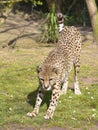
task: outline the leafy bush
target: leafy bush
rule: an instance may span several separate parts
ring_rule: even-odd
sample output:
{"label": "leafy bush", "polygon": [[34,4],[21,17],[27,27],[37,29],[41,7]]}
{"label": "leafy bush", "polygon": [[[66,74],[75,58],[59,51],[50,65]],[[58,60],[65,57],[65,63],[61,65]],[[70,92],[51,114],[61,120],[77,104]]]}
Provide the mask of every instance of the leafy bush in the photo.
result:
{"label": "leafy bush", "polygon": [[57,41],[58,37],[58,33],[57,29],[58,31],[57,19],[55,11],[55,6],[53,3],[52,8],[51,12],[48,14],[48,31],[47,29],[48,37],[48,42],[53,42]]}

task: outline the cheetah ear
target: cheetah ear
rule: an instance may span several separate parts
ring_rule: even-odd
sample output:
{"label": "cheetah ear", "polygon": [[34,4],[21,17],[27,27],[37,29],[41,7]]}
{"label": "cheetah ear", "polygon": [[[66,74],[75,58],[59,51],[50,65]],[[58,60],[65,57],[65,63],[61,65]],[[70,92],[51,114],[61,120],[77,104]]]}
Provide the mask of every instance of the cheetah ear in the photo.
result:
{"label": "cheetah ear", "polygon": [[36,70],[37,70],[37,74],[38,73],[42,70],[42,68],[38,66]]}
{"label": "cheetah ear", "polygon": [[58,69],[55,67],[53,67],[52,71],[57,74],[58,73]]}

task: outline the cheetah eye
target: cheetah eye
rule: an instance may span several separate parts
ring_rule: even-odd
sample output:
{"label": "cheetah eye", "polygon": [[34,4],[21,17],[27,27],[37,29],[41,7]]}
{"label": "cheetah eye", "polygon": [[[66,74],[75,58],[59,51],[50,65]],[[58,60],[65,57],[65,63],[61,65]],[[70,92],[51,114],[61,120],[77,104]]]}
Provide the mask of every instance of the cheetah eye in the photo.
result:
{"label": "cheetah eye", "polygon": [[45,80],[43,78],[39,78],[41,79],[39,80],[43,82]]}
{"label": "cheetah eye", "polygon": [[49,81],[52,81],[53,79],[54,78],[50,78]]}

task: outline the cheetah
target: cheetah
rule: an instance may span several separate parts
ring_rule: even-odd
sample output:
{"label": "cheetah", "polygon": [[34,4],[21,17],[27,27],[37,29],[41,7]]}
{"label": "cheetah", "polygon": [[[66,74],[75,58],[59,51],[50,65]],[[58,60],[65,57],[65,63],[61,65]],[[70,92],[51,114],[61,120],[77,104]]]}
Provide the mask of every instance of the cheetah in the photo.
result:
{"label": "cheetah", "polygon": [[45,116],[43,117],[46,119],[50,119],[52,118],[58,102],[60,95],[65,93],[66,94],[68,87],[68,79],[69,73],[71,70],[72,66],[74,66],[74,93],[78,95],[82,94],[81,93],[79,86],[78,77],[80,65],[80,61],[81,43],[81,36],[78,30],[73,26],[65,26],[59,35],[59,39],[54,50],[52,50],[42,64],[38,67],[37,71],[39,80],[39,87],[36,101],[34,109],[31,113],[27,113],[27,116],[32,117],[38,116],[37,115],[39,111],[39,108],[41,104],[42,100],[44,96],[44,92],[47,91],[52,90],[52,92],[50,104]]}

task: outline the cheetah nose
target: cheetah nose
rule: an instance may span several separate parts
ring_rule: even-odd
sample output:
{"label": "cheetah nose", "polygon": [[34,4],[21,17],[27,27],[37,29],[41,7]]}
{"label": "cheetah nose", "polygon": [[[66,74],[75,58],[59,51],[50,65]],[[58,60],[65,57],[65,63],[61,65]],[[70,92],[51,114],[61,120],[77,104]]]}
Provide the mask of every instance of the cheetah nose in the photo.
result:
{"label": "cheetah nose", "polygon": [[45,90],[46,89],[50,86],[46,85],[48,86],[44,86]]}

